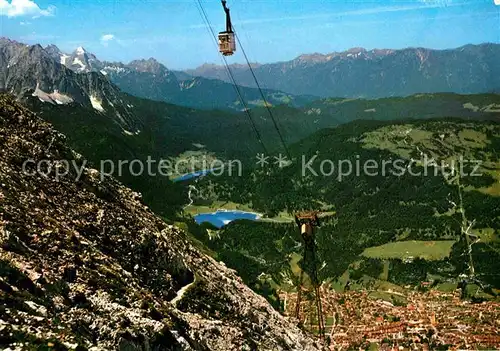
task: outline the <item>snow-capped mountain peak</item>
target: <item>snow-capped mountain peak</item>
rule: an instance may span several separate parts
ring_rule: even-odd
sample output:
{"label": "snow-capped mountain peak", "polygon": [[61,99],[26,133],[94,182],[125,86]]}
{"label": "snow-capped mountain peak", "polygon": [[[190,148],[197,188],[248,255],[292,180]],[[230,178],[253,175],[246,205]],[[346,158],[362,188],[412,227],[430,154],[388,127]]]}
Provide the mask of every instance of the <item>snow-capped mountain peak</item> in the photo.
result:
{"label": "snow-capped mountain peak", "polygon": [[61,62],[62,64],[78,73],[87,73],[87,72],[99,70],[101,66],[100,62],[97,59],[92,53],[90,53],[80,46],[70,55],[62,54],[61,57]]}
{"label": "snow-capped mountain peak", "polygon": [[67,60],[70,56],[65,54],[61,54],[60,57],[60,62],[62,65],[66,65],[67,64]]}
{"label": "snow-capped mountain peak", "polygon": [[81,46],[79,47],[75,50],[75,52],[76,54],[81,55],[85,54],[86,52],[86,50]]}

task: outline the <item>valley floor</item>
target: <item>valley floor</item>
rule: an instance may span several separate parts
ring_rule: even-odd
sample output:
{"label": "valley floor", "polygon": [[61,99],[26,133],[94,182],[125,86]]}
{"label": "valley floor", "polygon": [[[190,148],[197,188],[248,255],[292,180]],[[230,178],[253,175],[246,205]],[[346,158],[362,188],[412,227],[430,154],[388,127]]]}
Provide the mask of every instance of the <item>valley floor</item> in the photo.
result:
{"label": "valley floor", "polygon": [[[330,350],[415,350],[500,349],[500,303],[491,301],[478,303],[460,300],[460,291],[448,293],[433,290],[426,292],[411,292],[406,295],[407,304],[392,303],[374,298],[368,291],[360,292],[351,291],[338,293],[323,286],[321,290],[323,309],[325,317],[327,340],[330,339]],[[317,318],[313,304],[309,301],[302,300],[302,320],[306,328],[315,331]],[[282,292],[279,297],[285,302],[285,313],[292,317],[295,313],[297,294]]]}

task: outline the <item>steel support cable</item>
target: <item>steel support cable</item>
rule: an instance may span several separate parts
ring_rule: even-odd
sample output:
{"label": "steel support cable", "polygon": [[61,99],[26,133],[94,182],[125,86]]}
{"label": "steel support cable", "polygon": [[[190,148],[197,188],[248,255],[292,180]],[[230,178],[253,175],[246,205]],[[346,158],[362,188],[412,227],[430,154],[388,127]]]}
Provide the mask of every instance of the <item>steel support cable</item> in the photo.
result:
{"label": "steel support cable", "polygon": [[[246,53],[242,45],[236,30],[234,30],[237,41],[240,48],[244,56],[251,73],[258,89],[263,100],[266,108],[271,118],[275,128],[279,136],[281,142],[288,158],[291,160],[291,156],[285,142],[282,134],[280,130],[277,122],[272,112],[268,102],[263,92],[253,69]],[[234,25],[233,28],[234,29]]]}
{"label": "steel support cable", "polygon": [[[222,55],[223,62],[226,70],[229,76],[233,86],[238,96],[238,97],[244,108],[244,111],[250,121],[257,138],[263,149],[265,154],[269,154],[265,145],[262,140],[261,134],[260,133],[250,113],[250,110],[247,105],[244,99],[239,86],[236,83],[236,81],[227,61],[227,59]],[[211,25],[210,21],[201,1],[202,0],[196,0],[198,6],[197,7],[213,38],[215,45],[218,51],[218,44],[217,37]]]}

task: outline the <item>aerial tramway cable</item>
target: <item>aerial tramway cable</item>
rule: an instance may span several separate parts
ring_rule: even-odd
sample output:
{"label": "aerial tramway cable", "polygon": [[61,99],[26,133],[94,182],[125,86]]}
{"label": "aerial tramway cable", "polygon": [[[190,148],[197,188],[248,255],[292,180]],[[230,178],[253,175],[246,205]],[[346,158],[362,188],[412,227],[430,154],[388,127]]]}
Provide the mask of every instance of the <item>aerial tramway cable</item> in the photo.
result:
{"label": "aerial tramway cable", "polygon": [[[236,83],[234,76],[225,57],[226,56],[222,56],[223,62],[226,70],[229,76],[233,86],[238,96],[238,97],[244,108],[244,111],[250,121],[257,138],[263,149],[265,154],[268,154],[267,148],[263,142],[259,131],[251,115],[250,110],[247,105],[240,90],[240,87]],[[197,7],[213,38],[215,44],[218,48],[217,40],[217,36],[213,30],[207,15],[200,0],[196,0],[198,6]]]}
{"label": "aerial tramway cable", "polygon": [[238,43],[244,56],[251,73],[258,89],[263,100],[266,108],[270,116],[274,126],[278,134],[286,154],[291,161],[291,156],[285,142],[282,134],[280,130],[267,100],[260,85],[246,53],[235,30],[235,35]]}
{"label": "aerial tramway cable", "polygon": [[[266,108],[276,130],[287,157],[291,160],[291,156],[275,117],[270,108],[270,106],[257,78],[246,53],[237,34],[235,32],[234,34],[241,49],[256,85],[263,100]],[[250,110],[244,100],[242,94],[229,65],[224,55],[222,55],[224,65],[234,87],[249,119],[260,143],[263,147],[265,152],[268,153],[255,123],[250,113]],[[217,47],[217,37],[213,29],[203,6],[201,0],[196,0],[199,7],[199,11],[208,27]],[[231,23],[231,32],[234,32],[234,27]],[[226,20],[230,22],[230,19]]]}

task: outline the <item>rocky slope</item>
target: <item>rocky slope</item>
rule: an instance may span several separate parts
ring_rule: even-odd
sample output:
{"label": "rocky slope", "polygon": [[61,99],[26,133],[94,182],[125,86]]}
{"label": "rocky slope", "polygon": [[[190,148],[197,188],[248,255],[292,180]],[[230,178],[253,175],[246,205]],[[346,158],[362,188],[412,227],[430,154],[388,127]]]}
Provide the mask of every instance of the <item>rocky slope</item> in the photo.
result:
{"label": "rocky slope", "polygon": [[[459,48],[445,50],[435,50],[423,48],[408,48],[400,50],[366,50],[362,48],[354,48],[344,52],[336,52],[324,55],[320,54],[302,55],[290,61],[260,65],[255,64],[254,71],[262,87],[279,90],[295,95],[308,94],[323,97],[353,97],[375,98],[393,96],[403,96],[419,93],[451,92],[465,94],[487,93],[497,91],[500,86],[500,71],[497,63],[500,57],[500,44],[467,45]],[[215,65],[204,65],[194,70],[189,70],[184,73],[207,78],[227,80],[223,67]],[[247,66],[233,65],[232,70],[237,83],[249,87],[254,87],[254,79]]]}
{"label": "rocky slope", "polygon": [[[140,196],[110,178],[101,179],[99,172],[86,166],[80,174],[73,168],[66,175],[57,177],[66,168],[63,159],[78,167],[84,166],[84,159],[65,145],[65,137],[35,115],[15,102],[13,98],[3,94],[0,100],[0,348],[36,349],[53,347],[58,349],[195,350],[314,350],[320,347],[278,313],[261,297],[252,292],[232,271],[196,250],[182,231],[166,224],[152,213],[141,201]],[[40,165],[38,173],[34,165]]]}

